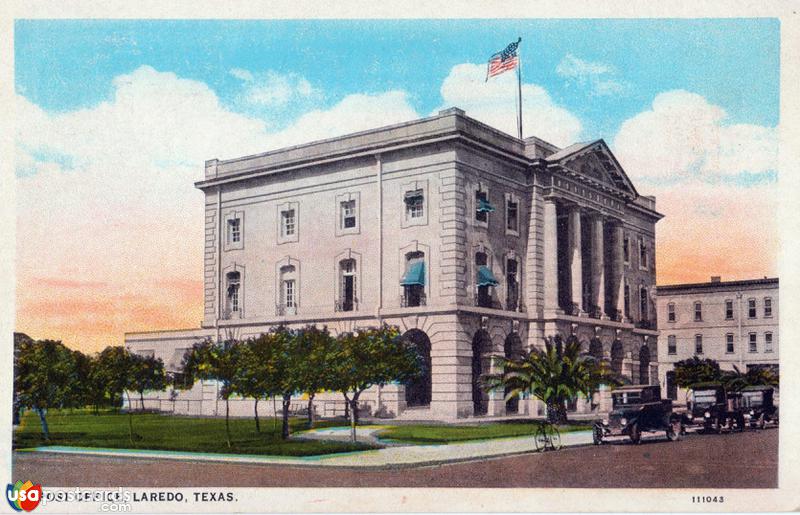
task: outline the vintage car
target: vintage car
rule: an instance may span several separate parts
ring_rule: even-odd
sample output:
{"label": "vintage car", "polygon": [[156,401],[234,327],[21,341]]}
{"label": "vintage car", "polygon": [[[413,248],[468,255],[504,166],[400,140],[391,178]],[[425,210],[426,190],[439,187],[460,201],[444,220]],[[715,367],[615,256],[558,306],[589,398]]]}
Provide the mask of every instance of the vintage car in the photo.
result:
{"label": "vintage car", "polygon": [[720,383],[702,383],[692,387],[689,401],[687,403],[687,412],[684,419],[684,425],[700,425],[704,433],[720,433],[725,429],[743,431],[745,423],[745,410],[741,407],[742,399],[741,394],[734,392],[727,392]]}
{"label": "vintage car", "polygon": [[774,388],[771,386],[750,386],[742,390],[741,394],[742,400],[741,404],[749,421],[751,427],[763,429],[767,423],[771,423],[777,426],[779,422],[779,411],[778,407],[774,405]]}
{"label": "vintage car", "polygon": [[605,419],[595,422],[593,429],[593,440],[596,445],[600,445],[607,436],[628,436],[633,443],[640,443],[643,432],[652,432],[665,431],[666,437],[671,441],[679,439],[682,432],[682,426],[681,417],[672,411],[672,400],[660,398],[660,386],[640,385],[619,387],[612,392],[612,410]]}

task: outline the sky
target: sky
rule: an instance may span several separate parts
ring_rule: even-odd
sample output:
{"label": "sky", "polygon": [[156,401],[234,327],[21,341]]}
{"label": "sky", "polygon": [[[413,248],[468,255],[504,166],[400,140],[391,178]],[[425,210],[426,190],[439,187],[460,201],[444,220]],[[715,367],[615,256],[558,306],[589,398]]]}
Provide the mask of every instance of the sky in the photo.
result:
{"label": "sky", "polygon": [[123,332],[199,326],[202,315],[203,196],[192,184],[202,178],[204,159],[234,157],[428,116],[450,106],[514,135],[516,78],[512,72],[484,81],[487,58],[521,36],[524,136],[535,135],[559,146],[604,137],[641,194],[657,196],[657,209],[667,216],[657,224],[656,264],[659,284],[707,280],[710,275],[739,279],[776,275],[779,243],[773,201],[778,185],[777,162],[779,110],[779,22],[773,19],[525,20],[324,20],[296,21],[17,20],[15,24],[17,239],[17,329],[36,338],[53,338],[90,352],[123,342]]}

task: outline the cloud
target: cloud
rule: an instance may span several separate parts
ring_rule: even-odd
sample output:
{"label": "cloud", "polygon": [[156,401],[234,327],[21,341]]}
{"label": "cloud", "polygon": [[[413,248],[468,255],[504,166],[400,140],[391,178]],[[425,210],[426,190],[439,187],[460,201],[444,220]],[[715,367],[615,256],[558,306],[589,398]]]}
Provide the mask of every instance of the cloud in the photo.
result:
{"label": "cloud", "polygon": [[566,79],[568,83],[574,83],[582,87],[588,88],[591,94],[599,96],[622,94],[629,88],[629,84],[613,77],[617,74],[616,68],[606,63],[586,61],[568,53],[559,63],[556,68],[556,74]]}
{"label": "cloud", "polygon": [[712,181],[729,180],[774,172],[777,166],[778,137],[776,128],[745,124],[726,124],[727,114],[721,107],[711,104],[701,95],[681,90],[663,92],[656,96],[650,109],[638,114],[624,122],[614,140],[614,149],[626,170],[636,179],[673,182],[690,179]]}
{"label": "cloud", "polygon": [[[484,65],[465,63],[453,67],[441,86],[441,95],[444,102],[442,108],[455,106],[465,110],[468,115],[509,134],[517,135],[516,119],[517,81],[515,73],[506,73],[485,81],[486,70]],[[582,130],[582,124],[576,116],[566,109],[556,104],[545,89],[535,84],[522,84],[524,136],[536,136],[559,146],[565,146],[578,140]]]}
{"label": "cloud", "polygon": [[[206,84],[144,66],[114,78],[111,98],[92,107],[60,113],[48,113],[21,95],[16,98],[17,232],[17,328],[35,337],[65,338],[66,343],[94,350],[111,343],[121,344],[123,331],[197,326],[202,316],[203,199],[192,183],[202,178],[205,159],[236,157],[419,117],[402,91],[347,96],[327,109],[314,109],[275,132],[261,119],[229,110]],[[75,306],[71,311],[57,308],[58,304]]]}
{"label": "cloud", "polygon": [[296,108],[313,106],[323,100],[322,92],[313,86],[307,79],[294,73],[280,73],[273,71],[268,71],[261,73],[254,73],[243,69],[235,68],[228,71],[231,75],[243,82],[243,87],[236,97],[235,103],[249,109],[255,109],[261,114],[268,114],[270,110],[284,109],[290,105]]}
{"label": "cloud", "polygon": [[777,270],[776,258],[779,248],[778,230],[774,207],[778,192],[775,172],[777,165],[777,129],[749,124],[726,124],[727,113],[698,94],[677,90],[658,94],[649,109],[630,118],[623,123],[611,147],[640,192],[657,196],[657,207],[666,217],[657,224],[658,279],[660,284],[707,280],[710,275],[721,275],[730,279],[743,279],[775,274]]}

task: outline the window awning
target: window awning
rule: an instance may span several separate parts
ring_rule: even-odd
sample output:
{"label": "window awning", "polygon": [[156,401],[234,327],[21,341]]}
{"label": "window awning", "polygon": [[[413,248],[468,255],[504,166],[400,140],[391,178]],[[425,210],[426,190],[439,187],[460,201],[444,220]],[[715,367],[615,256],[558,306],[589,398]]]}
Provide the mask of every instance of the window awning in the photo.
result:
{"label": "window awning", "polygon": [[407,271],[401,280],[400,284],[405,286],[416,285],[424,286],[425,282],[425,265],[424,261],[416,261],[418,262],[411,263]]}
{"label": "window awning", "polygon": [[406,203],[413,203],[421,201],[423,198],[423,194],[422,190],[412,190],[405,193],[404,199]]}
{"label": "window awning", "polygon": [[492,272],[487,266],[480,266],[478,270],[477,279],[477,286],[496,286],[499,284]]}
{"label": "window awning", "polygon": [[494,212],[495,210],[494,206],[486,199],[480,198],[479,197],[478,202],[477,212]]}

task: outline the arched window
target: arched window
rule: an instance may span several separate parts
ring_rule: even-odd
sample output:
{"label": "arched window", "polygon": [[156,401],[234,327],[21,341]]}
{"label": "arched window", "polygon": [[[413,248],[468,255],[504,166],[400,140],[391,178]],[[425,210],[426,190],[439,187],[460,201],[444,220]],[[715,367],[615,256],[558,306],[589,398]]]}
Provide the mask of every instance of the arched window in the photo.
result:
{"label": "arched window", "polygon": [[240,315],[241,307],[240,291],[241,289],[241,274],[237,271],[226,273],[226,280],[227,284],[226,293],[226,307],[225,318],[229,318]]}
{"label": "arched window", "polygon": [[299,303],[299,293],[297,279],[296,269],[294,265],[287,265],[280,268],[280,297],[279,314],[296,314]]}
{"label": "arched window", "polygon": [[340,261],[339,266],[340,279],[339,301],[337,304],[339,311],[352,311],[356,309],[358,300],[356,294],[356,260],[351,258]]}
{"label": "arched window", "polygon": [[518,261],[512,258],[506,259],[506,309],[510,311],[518,311],[520,300],[519,282],[518,269]]}
{"label": "arched window", "polygon": [[401,306],[406,307],[426,306],[425,283],[425,256],[424,252],[418,251],[410,252],[405,255],[405,271],[400,283],[403,288],[403,296],[401,299]]}
{"label": "arched window", "polygon": [[645,321],[649,320],[648,305],[648,292],[646,286],[641,286],[640,291],[640,314],[641,320]]}
{"label": "arched window", "polygon": [[476,306],[489,308],[493,307],[492,292],[491,288],[498,285],[498,281],[495,278],[489,266],[488,257],[485,252],[480,251],[475,254],[476,286],[476,297],[475,302]]}

